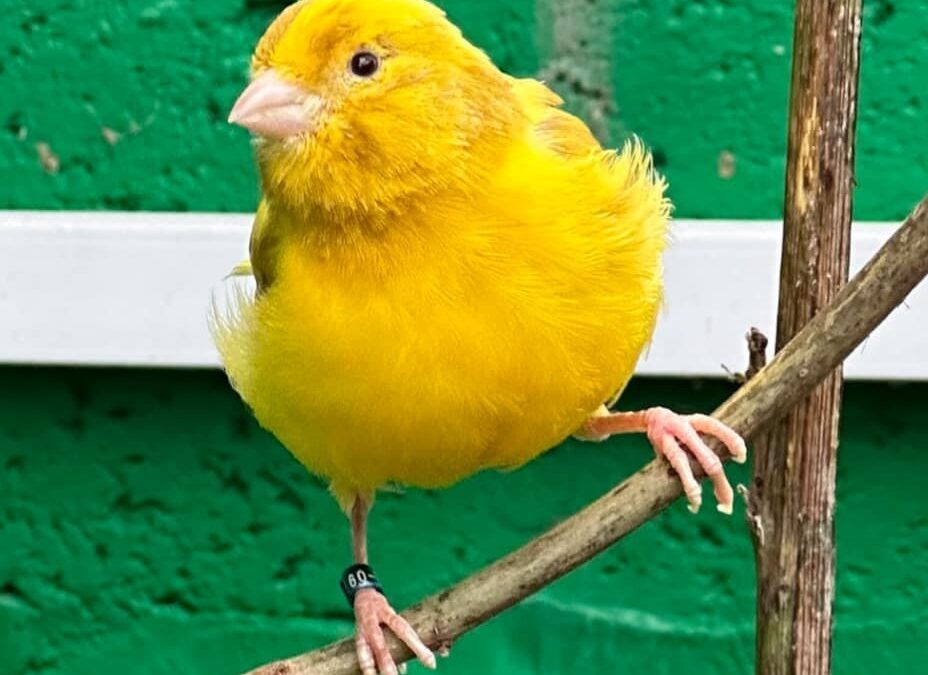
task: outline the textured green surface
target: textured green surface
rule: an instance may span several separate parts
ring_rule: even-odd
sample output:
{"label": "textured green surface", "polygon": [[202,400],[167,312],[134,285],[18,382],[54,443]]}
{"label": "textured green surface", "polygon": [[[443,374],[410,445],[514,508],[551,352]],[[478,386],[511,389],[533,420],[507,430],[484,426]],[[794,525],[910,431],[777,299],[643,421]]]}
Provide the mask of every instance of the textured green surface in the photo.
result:
{"label": "textured green surface", "polygon": [[[232,674],[262,661],[296,652],[349,633],[349,617],[334,585],[348,554],[347,525],[326,492],[257,427],[217,373],[0,368],[0,675]],[[242,83],[250,46],[281,4],[272,0],[5,0],[0,40],[0,208],[70,208],[251,210],[255,183],[246,135],[222,122]],[[634,131],[646,139],[670,179],[678,216],[775,217],[780,213],[791,3],[715,0],[603,1],[449,0],[444,4],[469,35],[511,73],[543,75],[611,143]],[[693,519],[680,504],[614,550],[460,642],[441,672],[507,674],[586,672],[729,674],[749,672],[752,655],[753,567],[743,522],[707,511]],[[845,412],[840,467],[836,672],[841,675],[921,672],[928,638],[924,592],[928,569],[928,522],[922,494],[927,386],[852,385]],[[373,515],[372,553],[396,603],[404,605],[474,570],[545,529],[641,465],[650,456],[643,439],[621,439],[604,446],[569,444],[514,474],[484,474],[446,492],[382,496]],[[858,217],[873,219],[900,218],[928,184],[928,16],[918,3],[867,2],[860,123]],[[707,410],[726,395],[727,385],[634,382],[624,403]]]}
{"label": "textured green surface", "polygon": [[[259,662],[303,650],[350,632],[349,617],[335,584],[348,553],[347,523],[325,491],[251,421],[219,374],[0,368],[0,672],[6,675],[233,674]],[[681,504],[584,568],[458,643],[441,670],[448,675],[592,672],[730,674],[749,672],[752,655],[753,564],[742,518],[725,518],[709,508],[694,518]],[[919,672],[928,635],[923,583],[928,574],[928,519],[921,494],[924,427],[914,423],[928,398],[927,386],[851,385],[844,419],[841,463],[836,662],[838,675]],[[604,445],[571,443],[512,474],[486,473],[445,492],[382,496],[373,511],[372,555],[395,600],[402,606],[463,576],[522,543],[593,498],[646,461],[650,452],[642,438],[622,438]],[[727,384],[633,382],[626,401],[633,407],[660,403],[686,410],[709,407],[726,396]]]}
{"label": "textured green surface", "polygon": [[[255,202],[255,183],[246,134],[223,123],[227,111],[242,85],[249,51],[266,24],[284,3],[273,0],[5,0],[0,37],[0,207],[251,211]],[[451,17],[505,69],[519,75],[542,75],[612,144],[635,132],[653,146],[659,163],[669,177],[678,215],[692,217],[775,217],[781,212],[792,3],[763,0],[563,0],[444,0]],[[861,94],[857,215],[866,219],[901,218],[928,187],[928,15],[919,2],[867,1]],[[45,144],[58,159],[57,173],[41,164],[36,144]],[[719,168],[734,161],[731,175]]]}

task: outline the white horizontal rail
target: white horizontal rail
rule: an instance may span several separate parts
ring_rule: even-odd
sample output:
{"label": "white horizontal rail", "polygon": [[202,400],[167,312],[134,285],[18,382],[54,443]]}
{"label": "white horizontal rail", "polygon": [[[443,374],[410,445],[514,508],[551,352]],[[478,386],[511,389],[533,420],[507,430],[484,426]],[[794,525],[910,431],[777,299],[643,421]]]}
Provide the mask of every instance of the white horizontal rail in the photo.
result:
{"label": "white horizontal rail", "polygon": [[[15,363],[147,366],[217,366],[217,357],[209,337],[206,318],[210,298],[233,265],[246,257],[251,215],[226,214],[0,211],[0,362]],[[723,365],[741,371],[746,361],[744,334],[751,325],[774,335],[780,223],[765,221],[705,221],[679,220],[674,222],[674,241],[666,257],[666,301],[652,345],[638,367],[643,375],[724,377]],[[928,380],[928,289],[924,283],[847,361],[846,375],[864,379]],[[894,230],[896,224],[855,224],[852,248],[852,269],[857,270]]]}

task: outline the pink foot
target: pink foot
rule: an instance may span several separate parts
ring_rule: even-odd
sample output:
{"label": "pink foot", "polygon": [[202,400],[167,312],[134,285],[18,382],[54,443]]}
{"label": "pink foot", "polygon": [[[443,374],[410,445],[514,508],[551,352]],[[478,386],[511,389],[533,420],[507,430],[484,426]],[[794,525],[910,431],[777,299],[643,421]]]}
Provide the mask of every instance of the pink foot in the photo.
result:
{"label": "pink foot", "polygon": [[424,666],[434,670],[437,663],[432,652],[428,649],[408,622],[396,613],[382,594],[371,588],[358,591],[354,601],[354,610],[356,618],[356,651],[362,675],[396,675],[400,672],[405,672],[405,666],[401,664],[402,671],[398,669],[388,648],[382,626],[387,626],[402,642],[406,644]]}
{"label": "pink foot", "polygon": [[667,459],[680,478],[688,501],[690,510],[695,513],[699,510],[702,500],[700,484],[695,478],[683,445],[689,451],[712,481],[719,511],[726,514],[732,514],[734,495],[719,458],[700,437],[700,433],[715,437],[725,445],[737,463],[746,462],[746,447],[742,438],[732,429],[710,416],[697,414],[682,416],[660,407],[639,412],[602,414],[590,418],[582,430],[583,438],[601,440],[618,433],[645,432],[656,452]]}

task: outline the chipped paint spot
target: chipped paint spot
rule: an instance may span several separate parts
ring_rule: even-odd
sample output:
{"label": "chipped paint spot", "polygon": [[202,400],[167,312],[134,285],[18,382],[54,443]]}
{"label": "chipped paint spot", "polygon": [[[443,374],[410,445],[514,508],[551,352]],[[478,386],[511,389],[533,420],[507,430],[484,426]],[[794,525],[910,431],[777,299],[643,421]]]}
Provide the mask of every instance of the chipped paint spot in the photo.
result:
{"label": "chipped paint spot", "polygon": [[598,3],[594,0],[567,0],[563,2],[539,3],[539,28],[546,33],[542,41],[550,43],[547,63],[538,74],[538,78],[544,81],[562,97],[570,108],[581,115],[599,141],[608,145],[610,116],[615,112],[614,89],[612,83],[614,17],[607,4]]}
{"label": "chipped paint spot", "polygon": [[736,168],[736,162],[734,154],[727,150],[723,150],[719,154],[717,162],[717,170],[719,177],[726,180],[730,179],[734,176]]}
{"label": "chipped paint spot", "polygon": [[110,145],[115,145],[121,140],[122,134],[116,131],[109,127],[105,126],[101,128],[101,135],[106,142]]}
{"label": "chipped paint spot", "polygon": [[60,169],[60,159],[46,142],[38,142],[35,147],[41,165],[46,172],[50,174],[57,174]]}

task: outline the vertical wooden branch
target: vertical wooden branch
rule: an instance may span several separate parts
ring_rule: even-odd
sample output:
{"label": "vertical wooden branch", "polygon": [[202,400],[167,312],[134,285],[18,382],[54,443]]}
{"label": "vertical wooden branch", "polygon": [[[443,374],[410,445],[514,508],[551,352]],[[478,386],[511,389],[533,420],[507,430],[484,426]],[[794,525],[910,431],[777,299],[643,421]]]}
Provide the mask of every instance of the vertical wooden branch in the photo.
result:
{"label": "vertical wooden branch", "polygon": [[[830,673],[832,616],[834,588],[834,508],[838,417],[843,382],[839,368],[769,432],[756,451],[750,509],[765,536],[755,536],[757,571],[757,674],[762,675],[807,675]],[[779,350],[828,303],[846,281],[848,274],[861,11],[861,0],[797,0],[795,19],[784,222],[777,338]]]}

